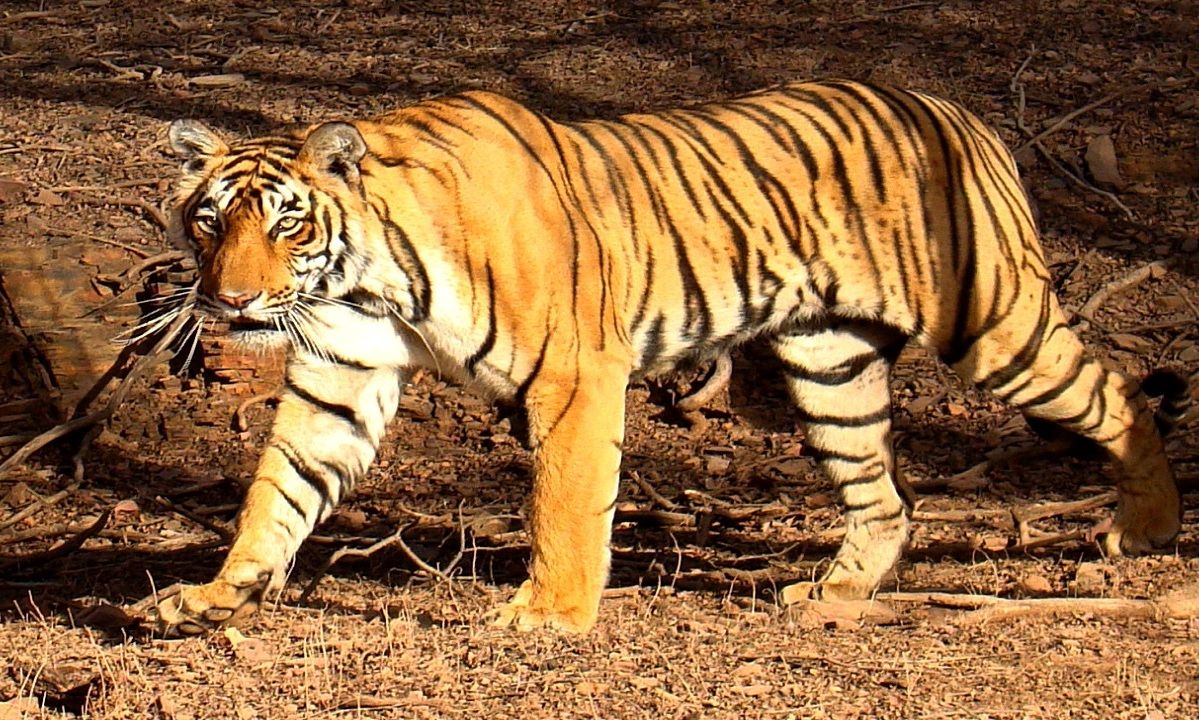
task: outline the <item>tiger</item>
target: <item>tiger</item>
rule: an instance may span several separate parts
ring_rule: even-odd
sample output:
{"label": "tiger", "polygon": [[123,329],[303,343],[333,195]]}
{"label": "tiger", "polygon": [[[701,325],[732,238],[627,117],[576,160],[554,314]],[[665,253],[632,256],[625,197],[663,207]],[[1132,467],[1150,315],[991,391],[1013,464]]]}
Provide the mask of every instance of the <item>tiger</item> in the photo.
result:
{"label": "tiger", "polygon": [[[232,543],[215,579],[159,600],[158,623],[168,634],[195,634],[249,617],[267,592],[282,588],[297,548],[367,473],[412,373],[426,367],[526,412],[532,463],[527,579],[485,617],[498,626],[585,633],[595,625],[608,574],[630,382],[715,358],[753,339],[776,354],[810,453],[835,485],[843,507],[845,538],[818,580],[798,583],[787,596],[819,603],[871,597],[898,561],[908,540],[912,507],[900,491],[892,430],[891,368],[912,338],[969,381],[1024,413],[1102,448],[1115,465],[1118,506],[1101,543],[1108,556],[1148,552],[1172,542],[1181,528],[1181,503],[1158,425],[1169,426],[1186,391],[1178,376],[1159,372],[1144,387],[1089,356],[1058,302],[1028,198],[1011,154],[997,134],[959,104],[922,92],[842,79],[788,83],[727,100],[605,119],[558,121],[512,98],[477,90],[425,99],[371,118],[321,122],[248,139],[228,139],[193,118],[172,122],[167,138],[182,167],[170,206],[172,237],[195,252],[199,276],[186,310],[201,318],[227,321],[232,335],[250,348],[283,348],[288,357],[275,420],[242,503]],[[1145,390],[1168,397],[1156,414]]]}

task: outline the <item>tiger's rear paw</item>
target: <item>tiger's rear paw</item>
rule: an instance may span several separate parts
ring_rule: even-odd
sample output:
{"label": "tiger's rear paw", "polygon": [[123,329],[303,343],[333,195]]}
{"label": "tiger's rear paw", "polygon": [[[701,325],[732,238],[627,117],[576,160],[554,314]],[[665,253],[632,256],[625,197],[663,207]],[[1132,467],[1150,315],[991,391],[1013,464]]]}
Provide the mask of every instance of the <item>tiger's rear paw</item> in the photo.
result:
{"label": "tiger's rear paw", "polygon": [[1149,553],[1172,544],[1181,530],[1181,519],[1180,504],[1177,496],[1164,493],[1155,496],[1122,495],[1117,512],[1109,527],[1100,526],[1093,531],[1096,535],[1102,534],[1102,546],[1107,555],[1113,557],[1124,555],[1132,556]]}
{"label": "tiger's rear paw", "polygon": [[250,615],[257,609],[265,586],[265,581],[244,587],[238,587],[219,579],[204,585],[185,587],[176,595],[169,596],[159,601],[157,608],[157,626],[166,637],[191,636],[201,634],[222,625],[236,624]]}
{"label": "tiger's rear paw", "polygon": [[803,627],[823,627],[833,625],[840,627],[855,627],[865,625],[889,625],[899,622],[896,613],[886,604],[867,598],[868,594],[860,597],[835,597],[836,592],[849,593],[843,586],[831,585],[827,586],[820,583],[802,582],[783,587],[780,599],[786,607],[786,616]]}
{"label": "tiger's rear paw", "polygon": [[597,610],[578,607],[563,609],[554,607],[538,602],[531,581],[526,580],[511,601],[486,613],[491,625],[499,627],[512,627],[520,631],[528,631],[543,627],[550,628],[564,632],[580,634],[589,631],[595,624],[597,617]]}
{"label": "tiger's rear paw", "polygon": [[1176,519],[1166,519],[1156,523],[1139,526],[1123,525],[1119,519],[1113,521],[1106,521],[1095,528],[1092,533],[1101,537],[1103,550],[1108,557],[1133,556],[1147,554],[1168,546],[1173,543],[1181,529],[1181,523]]}

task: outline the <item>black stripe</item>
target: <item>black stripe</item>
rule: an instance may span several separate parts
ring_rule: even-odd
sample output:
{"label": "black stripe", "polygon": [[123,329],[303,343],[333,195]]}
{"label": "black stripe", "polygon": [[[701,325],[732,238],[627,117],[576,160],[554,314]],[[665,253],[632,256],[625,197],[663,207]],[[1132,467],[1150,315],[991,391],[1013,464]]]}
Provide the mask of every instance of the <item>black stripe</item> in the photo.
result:
{"label": "black stripe", "polygon": [[878,354],[871,352],[867,352],[854,357],[830,368],[818,369],[804,367],[787,358],[781,358],[784,364],[784,369],[788,377],[792,379],[827,386],[835,386],[847,383],[855,379],[872,364],[880,360]]}
{"label": "black stripe", "polygon": [[642,351],[640,364],[642,368],[651,368],[663,353],[663,328],[665,321],[664,316],[659,312],[653,321],[646,335],[645,347]]}
{"label": "black stripe", "polygon": [[[271,440],[271,446],[276,448],[285,458],[299,477],[316,491],[321,500],[317,514],[318,518],[322,515],[325,509],[333,505],[332,489],[327,478],[322,477],[322,473],[307,462],[297,448],[289,443],[279,438]],[[340,478],[333,479],[340,485]],[[307,515],[303,515],[307,521]]]}
{"label": "black stripe", "polygon": [[485,264],[488,312],[487,331],[481,346],[464,361],[464,368],[473,375],[476,369],[476,365],[493,349],[496,341],[497,329],[495,283],[489,259]]}
{"label": "black stripe", "polygon": [[[266,479],[270,484],[293,510],[298,515],[306,521],[307,519],[307,514],[298,501],[285,491],[281,484],[276,480],[272,478]],[[277,522],[287,528],[289,535],[294,535],[289,526],[277,520]],[[292,463],[286,452],[281,450],[281,451],[291,464],[295,467],[295,463]],[[312,483],[309,479],[305,481]],[[299,471],[297,467],[297,475]]]}
{"label": "black stripe", "polygon": [[886,406],[874,412],[858,416],[846,416],[815,414],[802,407],[797,407],[797,414],[800,420],[809,425],[816,424],[844,427],[863,427],[891,420],[891,407],[889,402]]}
{"label": "black stripe", "polygon": [[308,390],[299,386],[290,374],[285,377],[284,388],[306,403],[324,412],[339,418],[354,427],[356,432],[362,432],[361,423],[354,408],[344,404],[325,400],[314,395]]}

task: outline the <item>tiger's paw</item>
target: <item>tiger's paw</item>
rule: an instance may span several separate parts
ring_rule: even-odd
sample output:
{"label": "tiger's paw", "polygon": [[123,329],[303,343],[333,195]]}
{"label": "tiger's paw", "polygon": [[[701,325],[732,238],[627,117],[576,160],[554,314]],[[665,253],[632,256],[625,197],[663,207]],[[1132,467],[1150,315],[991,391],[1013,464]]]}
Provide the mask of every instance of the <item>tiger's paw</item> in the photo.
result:
{"label": "tiger's paw", "polygon": [[486,613],[491,625],[498,627],[512,627],[522,632],[544,627],[568,633],[580,634],[589,631],[595,624],[597,617],[597,610],[578,607],[563,609],[538,602],[531,580],[525,580],[511,601]]}
{"label": "tiger's paw", "polygon": [[156,607],[158,628],[166,637],[194,636],[211,630],[222,625],[235,624],[252,614],[258,607],[266,582],[257,582],[240,588],[220,578],[204,585],[184,587],[177,594],[161,599]]}
{"label": "tiger's paw", "polygon": [[804,581],[792,584],[784,587],[780,594],[780,600],[783,605],[790,605],[807,601],[838,602],[845,602],[865,600],[870,596],[872,590],[863,588],[856,584],[840,582],[808,582]]}

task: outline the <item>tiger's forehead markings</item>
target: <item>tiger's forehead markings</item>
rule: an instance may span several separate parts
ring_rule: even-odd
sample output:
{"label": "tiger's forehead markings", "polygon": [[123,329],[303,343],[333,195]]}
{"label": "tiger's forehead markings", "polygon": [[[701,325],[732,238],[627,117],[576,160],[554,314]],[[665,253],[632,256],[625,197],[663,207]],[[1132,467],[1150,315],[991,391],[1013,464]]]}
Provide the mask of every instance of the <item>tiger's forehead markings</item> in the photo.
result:
{"label": "tiger's forehead markings", "polygon": [[250,144],[236,147],[229,155],[223,168],[216,174],[208,190],[208,195],[220,210],[227,214],[242,208],[252,208],[265,217],[269,217],[301,209],[301,195],[287,180],[292,175],[287,166],[288,159],[273,156],[265,150],[283,150],[282,155],[295,155],[295,151],[288,147],[272,146],[265,148]]}

